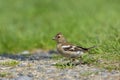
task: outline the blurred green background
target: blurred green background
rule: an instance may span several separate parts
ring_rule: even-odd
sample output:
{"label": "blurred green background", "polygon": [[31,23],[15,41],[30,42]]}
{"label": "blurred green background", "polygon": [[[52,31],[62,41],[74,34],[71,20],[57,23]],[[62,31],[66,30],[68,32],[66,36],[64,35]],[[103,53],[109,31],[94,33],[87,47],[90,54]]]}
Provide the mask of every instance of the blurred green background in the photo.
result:
{"label": "blurred green background", "polygon": [[95,53],[105,53],[116,54],[120,56],[120,4],[120,0],[0,0],[0,53],[5,52],[17,52],[25,50],[29,50],[41,48],[44,49],[55,49],[55,43],[52,39],[58,32],[62,32],[70,42],[71,42],[84,47],[89,47],[94,45],[98,45],[100,47],[92,52]]}

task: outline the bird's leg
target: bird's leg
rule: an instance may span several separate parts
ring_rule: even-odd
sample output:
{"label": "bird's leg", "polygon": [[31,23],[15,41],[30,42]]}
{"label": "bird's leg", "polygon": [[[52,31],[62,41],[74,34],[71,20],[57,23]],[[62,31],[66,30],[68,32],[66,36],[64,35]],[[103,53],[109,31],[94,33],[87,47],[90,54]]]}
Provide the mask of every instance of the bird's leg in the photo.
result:
{"label": "bird's leg", "polygon": [[67,65],[71,65],[72,64],[74,60],[70,58],[67,58],[71,61],[67,62]]}
{"label": "bird's leg", "polygon": [[76,58],[72,58],[71,60],[71,64],[74,66],[76,66],[77,65]]}
{"label": "bird's leg", "polygon": [[77,59],[74,58],[70,59],[70,63],[75,62],[75,60]]}
{"label": "bird's leg", "polygon": [[73,58],[72,61],[73,63],[75,60],[75,58]]}
{"label": "bird's leg", "polygon": [[81,55],[79,58],[79,63],[80,65],[83,64],[82,57]]}

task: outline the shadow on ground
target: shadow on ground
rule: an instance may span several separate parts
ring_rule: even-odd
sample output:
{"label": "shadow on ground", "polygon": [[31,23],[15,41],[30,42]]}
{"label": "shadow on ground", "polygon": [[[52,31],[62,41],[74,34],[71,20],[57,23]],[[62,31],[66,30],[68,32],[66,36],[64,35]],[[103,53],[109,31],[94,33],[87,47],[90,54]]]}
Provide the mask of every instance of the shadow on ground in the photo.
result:
{"label": "shadow on ground", "polygon": [[47,59],[51,59],[53,54],[57,54],[58,53],[54,50],[51,50],[47,52],[41,52],[29,53],[25,54],[27,53],[22,53],[14,54],[6,53],[0,54],[0,59],[4,59],[8,58],[18,60],[24,61],[27,60],[36,60]]}

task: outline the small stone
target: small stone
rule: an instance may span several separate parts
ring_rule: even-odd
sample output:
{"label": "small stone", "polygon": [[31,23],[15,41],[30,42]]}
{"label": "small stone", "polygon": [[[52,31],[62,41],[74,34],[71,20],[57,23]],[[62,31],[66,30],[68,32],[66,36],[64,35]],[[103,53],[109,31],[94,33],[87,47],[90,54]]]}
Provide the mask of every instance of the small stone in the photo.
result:
{"label": "small stone", "polygon": [[65,76],[65,73],[60,73],[59,76]]}
{"label": "small stone", "polygon": [[9,80],[7,78],[3,78],[1,79],[0,80]]}
{"label": "small stone", "polygon": [[34,80],[30,77],[26,76],[21,76],[19,77],[18,77],[14,80]]}
{"label": "small stone", "polygon": [[44,72],[46,70],[42,67],[38,66],[37,69],[38,72]]}
{"label": "small stone", "polygon": [[65,77],[61,80],[70,80],[70,79]]}
{"label": "small stone", "polygon": [[102,72],[101,75],[103,77],[107,77],[109,75],[105,72]]}
{"label": "small stone", "polygon": [[17,65],[20,67],[24,67],[26,65],[22,63],[21,63]]}
{"label": "small stone", "polygon": [[15,80],[15,78],[11,79],[8,80]]}
{"label": "small stone", "polygon": [[41,77],[39,80],[46,80],[45,77]]}
{"label": "small stone", "polygon": [[32,73],[28,73],[28,75],[26,76],[30,77],[34,77]]}
{"label": "small stone", "polygon": [[30,52],[28,51],[23,51],[21,54],[27,55],[25,54],[30,54]]}
{"label": "small stone", "polygon": [[54,71],[50,69],[49,68],[46,72],[46,73],[50,74],[48,73],[53,73]]}
{"label": "small stone", "polygon": [[23,74],[21,73],[19,73],[18,76],[23,76]]}

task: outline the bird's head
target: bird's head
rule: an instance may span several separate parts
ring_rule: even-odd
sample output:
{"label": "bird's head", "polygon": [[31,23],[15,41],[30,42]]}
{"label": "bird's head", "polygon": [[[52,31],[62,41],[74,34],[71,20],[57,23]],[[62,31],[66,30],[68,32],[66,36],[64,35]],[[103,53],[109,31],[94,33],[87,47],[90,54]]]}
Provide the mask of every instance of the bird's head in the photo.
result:
{"label": "bird's head", "polygon": [[53,37],[53,41],[54,40],[58,43],[66,43],[66,39],[64,37],[60,31],[58,34],[57,33],[55,37]]}

